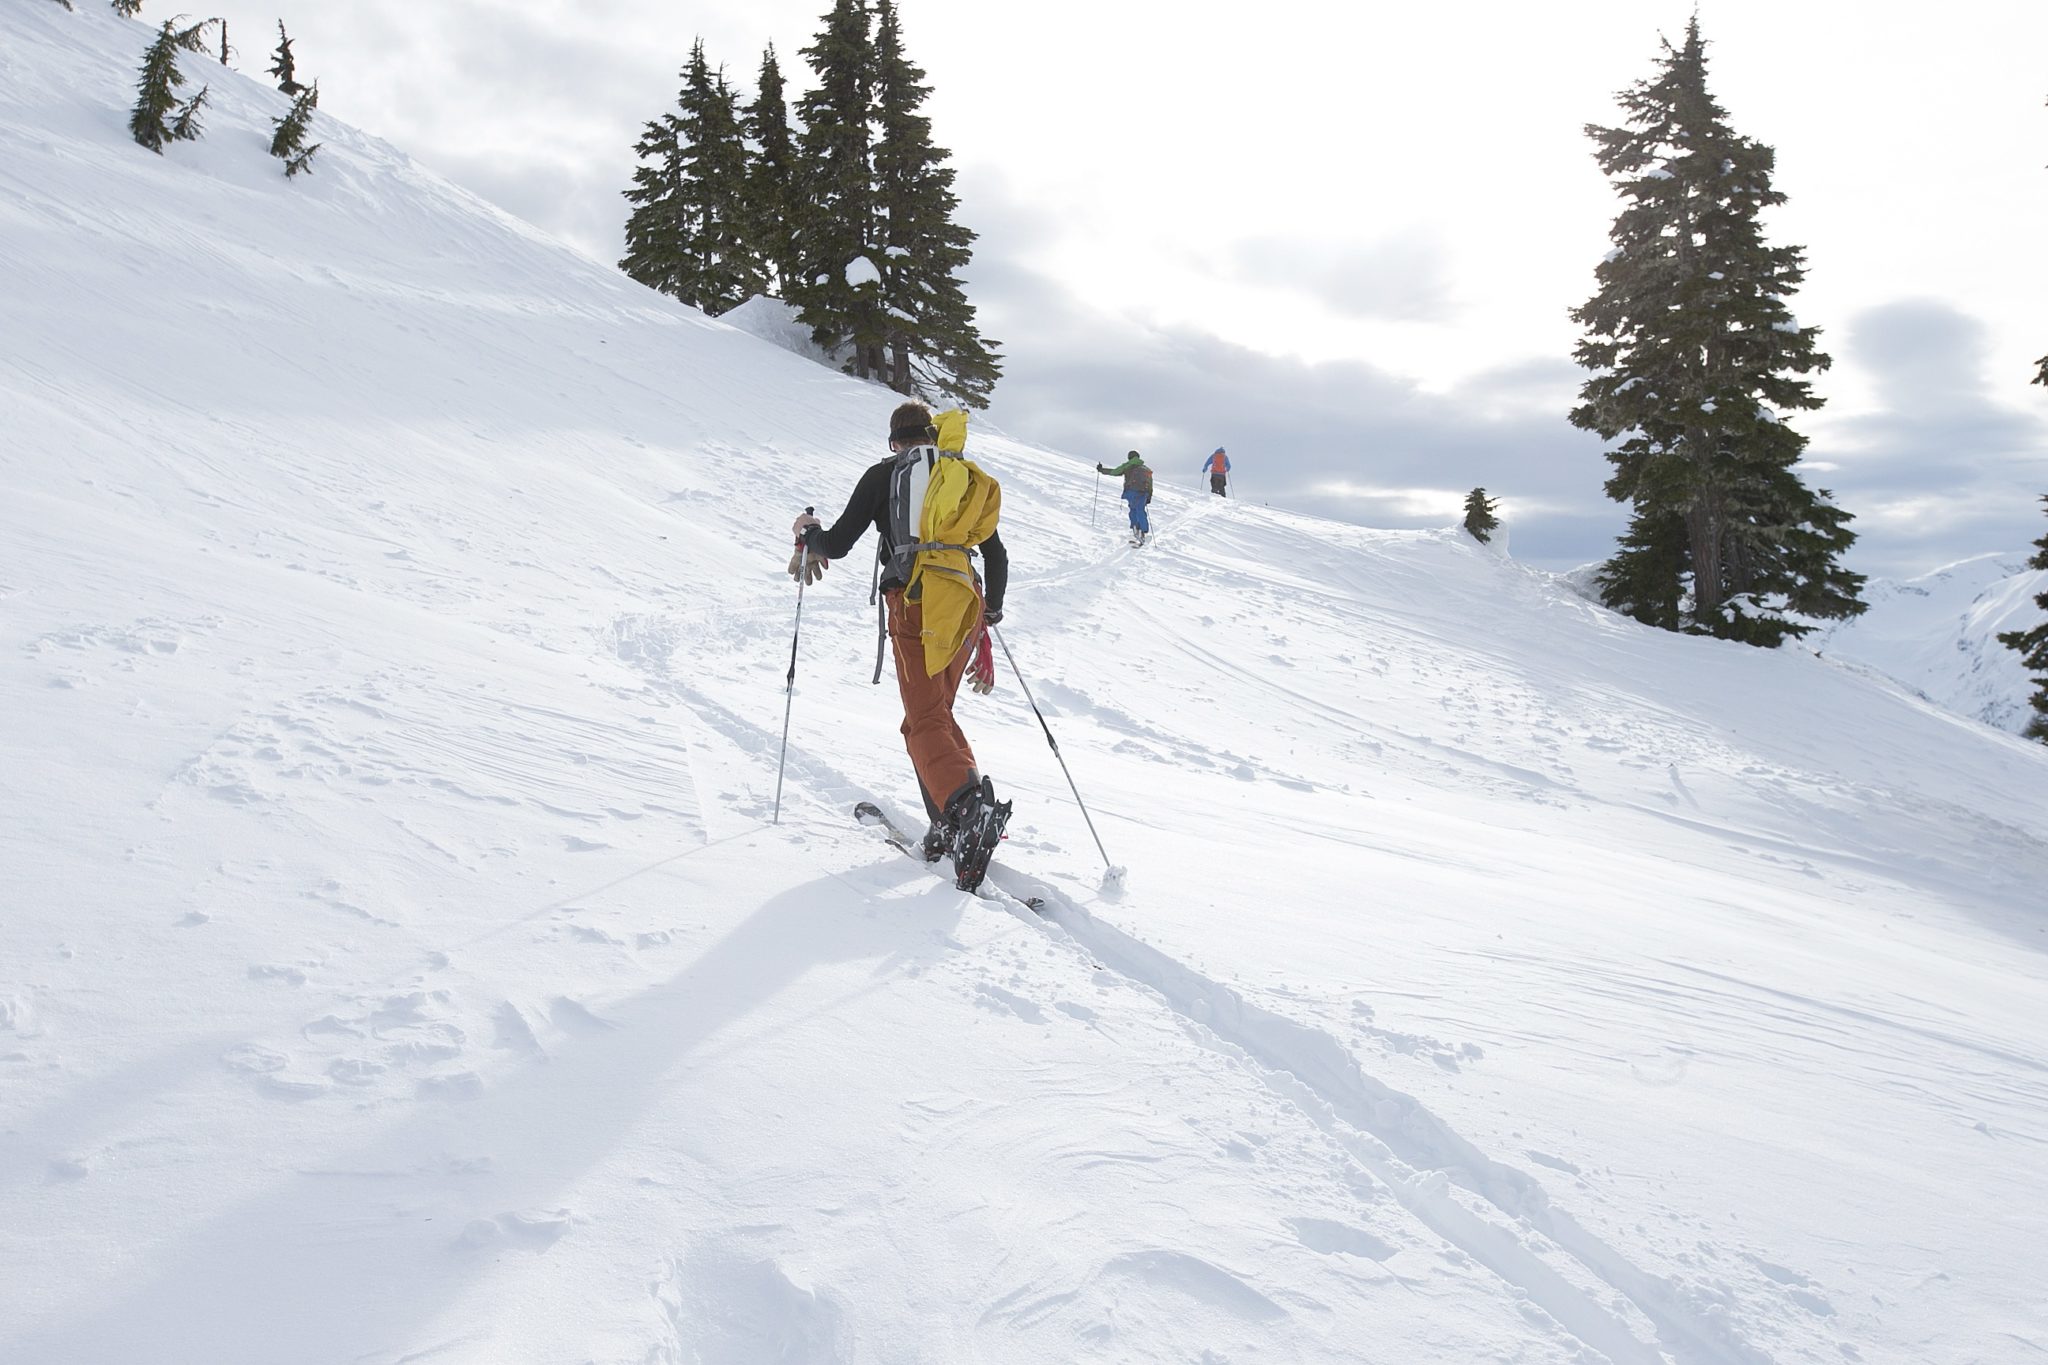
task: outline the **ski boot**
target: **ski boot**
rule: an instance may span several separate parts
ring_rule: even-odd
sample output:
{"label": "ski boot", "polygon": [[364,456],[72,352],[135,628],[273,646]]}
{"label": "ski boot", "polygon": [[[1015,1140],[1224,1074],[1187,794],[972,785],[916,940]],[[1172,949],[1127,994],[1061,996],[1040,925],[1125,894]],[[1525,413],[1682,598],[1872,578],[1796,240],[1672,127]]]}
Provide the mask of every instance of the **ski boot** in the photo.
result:
{"label": "ski boot", "polygon": [[964,787],[947,803],[946,820],[952,831],[950,851],[954,862],[957,889],[975,891],[984,878],[993,853],[1001,841],[1012,810],[1012,802],[996,802],[991,778],[983,777],[978,783]]}
{"label": "ski boot", "polygon": [[952,841],[952,830],[942,822],[936,820],[928,828],[918,845],[918,852],[927,863],[936,863],[947,855]]}

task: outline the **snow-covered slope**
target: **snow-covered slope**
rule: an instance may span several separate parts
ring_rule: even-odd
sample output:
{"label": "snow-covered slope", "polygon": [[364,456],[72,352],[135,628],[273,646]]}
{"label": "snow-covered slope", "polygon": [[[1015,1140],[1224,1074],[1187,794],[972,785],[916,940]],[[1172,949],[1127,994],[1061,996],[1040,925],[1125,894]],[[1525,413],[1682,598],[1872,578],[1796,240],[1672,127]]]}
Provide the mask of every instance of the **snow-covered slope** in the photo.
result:
{"label": "snow-covered slope", "polygon": [[2029,552],[1980,555],[1903,582],[1873,580],[1866,591],[1867,613],[1809,637],[1808,643],[1832,656],[1871,667],[1945,707],[2010,733],[2022,732],[2032,715],[2029,701],[2034,684],[2016,652],[1998,642],[1998,633],[2032,628],[2041,618],[2034,599],[2048,589],[2048,571],[2028,569]]}
{"label": "snow-covered slope", "polygon": [[2048,1239],[2048,757],[1828,660],[1648,632],[1453,534],[1380,533],[1162,490],[1152,547],[1126,549],[1081,460],[980,435],[973,452],[1002,478],[1014,572],[1006,634],[1129,886],[1104,893],[1101,860],[1015,680],[961,710],[982,761],[1019,805],[996,881],[1049,913],[963,896],[848,823],[855,798],[914,806],[887,684],[874,690],[865,563],[839,564],[806,598],[782,824],[769,824],[795,598],[779,566],[796,508],[831,510],[876,448],[891,398],[638,290],[329,120],[316,174],[288,185],[261,145],[282,97],[218,70],[208,138],[152,157],[121,126],[145,29],[88,6],[0,6],[0,1005],[0,1360],[31,1362],[1609,1362],[2028,1361],[2048,1348],[2038,1262]]}

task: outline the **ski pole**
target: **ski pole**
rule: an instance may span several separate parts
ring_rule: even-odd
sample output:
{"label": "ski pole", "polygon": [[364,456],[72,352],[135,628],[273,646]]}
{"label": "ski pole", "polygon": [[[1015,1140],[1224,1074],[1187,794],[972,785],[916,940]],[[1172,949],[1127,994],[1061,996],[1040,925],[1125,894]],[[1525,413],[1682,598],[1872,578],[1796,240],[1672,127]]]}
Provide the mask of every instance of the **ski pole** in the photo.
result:
{"label": "ski pole", "polygon": [[1091,503],[1091,530],[1096,526],[1099,507],[1100,481],[1099,473],[1094,481],[1094,496]]}
{"label": "ski pole", "polygon": [[990,631],[1009,661],[1020,686],[1039,721],[1051,748],[1069,784],[1111,877],[1120,877],[1123,870],[1112,863],[1104,848],[1087,809],[1059,750],[1056,740],[1019,670],[1012,653],[997,627],[989,626]]}
{"label": "ski pole", "polygon": [[[799,585],[790,662],[786,680],[785,720],[783,729],[773,813],[771,823],[779,825],[779,813],[793,700],[793,692],[805,581],[807,577],[808,545],[799,541],[800,548],[798,580]],[[815,516],[814,507],[806,507],[804,515]]]}

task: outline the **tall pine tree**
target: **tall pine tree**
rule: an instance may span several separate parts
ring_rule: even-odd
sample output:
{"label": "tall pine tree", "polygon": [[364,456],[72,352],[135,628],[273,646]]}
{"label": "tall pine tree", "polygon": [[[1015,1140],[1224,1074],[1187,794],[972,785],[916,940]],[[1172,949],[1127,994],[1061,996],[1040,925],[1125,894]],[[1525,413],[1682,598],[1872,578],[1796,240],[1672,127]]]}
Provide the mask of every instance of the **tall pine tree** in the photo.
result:
{"label": "tall pine tree", "polygon": [[683,155],[677,115],[666,113],[646,124],[634,149],[641,162],[635,169],[633,186],[622,194],[634,206],[625,225],[626,252],[618,267],[630,277],[660,292],[678,296],[683,289],[686,272],[684,252],[687,230],[683,217]]}
{"label": "tall pine tree", "polygon": [[900,393],[942,395],[973,407],[984,407],[1000,371],[998,355],[979,333],[958,274],[970,263],[975,233],[955,222],[954,170],[945,164],[948,154],[933,144],[929,118],[918,112],[930,94],[925,72],[906,57],[894,0],[878,0],[874,56],[874,98],[879,135],[873,149],[875,195],[884,247],[881,284],[887,315],[887,382]]}
{"label": "tall pine tree", "polygon": [[806,201],[796,223],[796,276],[788,282],[787,296],[817,343],[829,353],[848,355],[844,368],[865,379],[885,375],[887,328],[879,274],[881,247],[875,201],[870,118],[875,59],[867,0],[835,0],[813,45],[801,50],[818,83],[799,100],[801,180]]}
{"label": "tall pine tree", "polygon": [[[2035,714],[2025,732],[2030,737],[2048,742],[2048,619],[2030,630],[2000,633],[1999,642],[2020,653],[2025,667],[2035,675],[2037,685],[2030,702]],[[2028,568],[2048,571],[2048,532],[2035,542],[2036,552],[2028,562]],[[2048,612],[2048,590],[2034,598],[2036,606]],[[2041,500],[2048,505],[2048,495]]]}
{"label": "tall pine tree", "polygon": [[700,40],[695,44],[682,96],[679,134],[682,144],[684,217],[695,229],[687,251],[688,269],[682,298],[715,317],[767,289],[766,271],[752,243],[754,219],[749,207],[749,170],[736,97],[720,72],[710,72]]}
{"label": "tall pine tree", "polygon": [[797,151],[791,134],[784,82],[772,43],[763,54],[757,96],[744,112],[744,132],[751,145],[748,194],[752,243],[772,275],[772,287],[787,298],[789,282],[796,273],[795,248],[796,232],[795,217],[804,201],[798,181]]}
{"label": "tall pine tree", "polygon": [[1596,271],[1597,293],[1571,316],[1587,329],[1574,358],[1592,373],[1569,420],[1613,442],[1608,496],[1633,505],[1629,529],[1599,578],[1606,603],[1652,625],[1768,645],[1812,629],[1798,617],[1839,618],[1859,614],[1862,576],[1840,568],[1839,558],[1854,541],[1849,515],[1808,489],[1794,469],[1806,442],[1779,414],[1822,405],[1803,375],[1828,367],[1814,328],[1799,327],[1785,304],[1804,278],[1803,251],[1765,243],[1759,214],[1786,199],[1771,187],[1773,149],[1736,134],[1707,90],[1705,48],[1695,17],[1680,48],[1665,43],[1659,73],[1618,96],[1628,119],[1623,127],[1588,126],[1598,162],[1625,203],[1610,234],[1615,247]]}
{"label": "tall pine tree", "polygon": [[701,39],[694,44],[678,98],[678,110],[648,124],[636,149],[643,160],[625,197],[635,205],[626,228],[627,252],[619,267],[634,278],[716,315],[767,289],[765,270],[751,243],[748,165],[734,92],[708,66]]}

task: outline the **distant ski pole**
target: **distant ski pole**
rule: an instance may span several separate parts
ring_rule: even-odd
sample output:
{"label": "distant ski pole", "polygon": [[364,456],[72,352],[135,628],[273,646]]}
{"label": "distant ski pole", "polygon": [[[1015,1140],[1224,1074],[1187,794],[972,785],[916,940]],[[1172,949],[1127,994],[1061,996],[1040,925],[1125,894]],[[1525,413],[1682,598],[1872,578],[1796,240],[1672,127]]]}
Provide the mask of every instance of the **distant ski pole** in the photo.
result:
{"label": "distant ski pole", "polygon": [[1094,496],[1091,502],[1091,530],[1097,525],[1097,515],[1099,508],[1099,498],[1101,485],[1099,473],[1093,481],[1094,491]]}
{"label": "distant ski pole", "polygon": [[1011,664],[1012,669],[1048,740],[1049,745],[1063,771],[1106,866],[1110,879],[1122,879],[1124,870],[1112,862],[1103,846],[1088,811],[1047,723],[1019,670],[1013,655],[998,629],[992,625],[989,630]]}
{"label": "distant ski pole", "polygon": [[[782,735],[773,813],[771,823],[779,825],[779,813],[793,700],[793,693],[805,582],[807,577],[808,546],[800,544],[798,583],[798,595],[792,639],[792,649],[786,683],[785,720]],[[804,513],[808,516],[815,516],[815,509],[807,506]]]}

